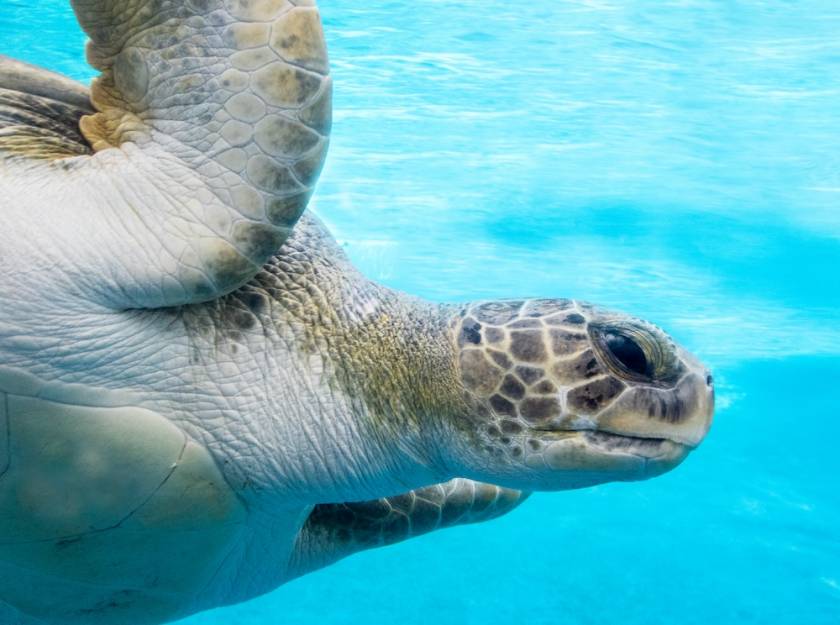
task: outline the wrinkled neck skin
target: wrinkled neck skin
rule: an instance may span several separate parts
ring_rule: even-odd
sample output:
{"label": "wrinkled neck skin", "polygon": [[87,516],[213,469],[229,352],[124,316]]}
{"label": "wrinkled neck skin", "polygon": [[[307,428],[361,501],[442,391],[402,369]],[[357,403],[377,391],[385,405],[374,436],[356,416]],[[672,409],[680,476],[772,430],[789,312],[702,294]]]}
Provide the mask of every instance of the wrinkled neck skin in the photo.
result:
{"label": "wrinkled neck skin", "polygon": [[[451,478],[437,448],[449,425],[444,417],[459,400],[455,350],[449,326],[450,309],[417,300],[370,282],[354,269],[319,221],[306,215],[277,257],[246,287],[216,302],[181,309],[173,314],[185,329],[195,375],[208,371],[225,401],[237,406],[231,413],[227,444],[240,448],[239,469],[243,480],[259,480],[254,486],[274,504],[356,501],[392,495]],[[210,430],[208,446],[217,445]]]}

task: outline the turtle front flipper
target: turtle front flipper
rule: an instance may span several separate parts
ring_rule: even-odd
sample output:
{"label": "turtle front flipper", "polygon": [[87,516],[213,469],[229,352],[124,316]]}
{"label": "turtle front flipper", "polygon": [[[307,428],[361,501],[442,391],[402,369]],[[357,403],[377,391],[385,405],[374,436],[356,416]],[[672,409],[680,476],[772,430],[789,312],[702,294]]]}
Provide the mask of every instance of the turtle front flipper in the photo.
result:
{"label": "turtle front flipper", "polygon": [[290,577],[299,576],[326,566],[362,550],[390,545],[434,531],[458,525],[482,522],[507,514],[527,499],[530,493],[456,477],[451,481],[411,491],[403,495],[362,502],[331,504],[322,504],[315,506],[299,535],[290,570]]}
{"label": "turtle front flipper", "polygon": [[0,55],[0,155],[5,154],[7,158],[25,158],[37,160],[50,160],[90,154],[91,150],[81,133],[78,124],[81,117],[94,113],[90,103],[88,89],[65,77]]}
{"label": "turtle front flipper", "polygon": [[[91,86],[92,113],[81,118],[78,129],[95,154],[62,159],[78,141],[60,141],[61,130],[32,132],[37,123],[17,124],[0,119],[0,194],[9,242],[0,238],[4,250],[21,250],[17,257],[49,256],[37,265],[47,266],[60,260],[75,289],[114,308],[159,307],[211,300],[249,281],[287,237],[308,202],[326,154],[331,117],[331,82],[319,14],[312,0],[72,0],[79,22],[89,36],[88,60],[101,74]],[[13,242],[37,232],[38,244],[26,246]],[[62,251],[53,258],[43,248],[46,241]],[[36,91],[42,78],[31,78],[27,92]],[[77,109],[65,113],[71,120]]]}

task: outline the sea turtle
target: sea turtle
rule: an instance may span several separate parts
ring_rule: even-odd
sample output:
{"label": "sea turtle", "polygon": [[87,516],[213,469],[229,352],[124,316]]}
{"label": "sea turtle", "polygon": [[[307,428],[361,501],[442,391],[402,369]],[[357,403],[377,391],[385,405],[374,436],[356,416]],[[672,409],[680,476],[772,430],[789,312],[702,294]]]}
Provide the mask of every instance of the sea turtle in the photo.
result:
{"label": "sea turtle", "polygon": [[3,622],[94,625],[161,623],[209,608],[248,599],[354,552],[456,524],[486,520],[509,511],[534,490],[559,490],[654,476],[675,467],[705,437],[713,410],[712,378],[701,364],[652,324],[571,300],[516,300],[437,306],[372,283],[355,270],[318,220],[304,211],[326,153],[331,116],[331,83],[320,18],[313,0],[72,0],[79,22],[89,36],[88,59],[101,73],[89,91],[65,78],[9,59],[0,60],[0,513],[0,612]]}

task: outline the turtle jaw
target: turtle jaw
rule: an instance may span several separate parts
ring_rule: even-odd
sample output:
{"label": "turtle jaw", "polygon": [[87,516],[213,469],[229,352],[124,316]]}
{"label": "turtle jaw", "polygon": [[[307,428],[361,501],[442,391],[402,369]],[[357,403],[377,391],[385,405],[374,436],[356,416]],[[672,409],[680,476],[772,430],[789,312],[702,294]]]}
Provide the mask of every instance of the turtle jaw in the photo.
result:
{"label": "turtle jaw", "polygon": [[675,468],[685,460],[693,447],[665,438],[647,438],[614,434],[598,430],[563,431],[539,431],[539,439],[543,446],[538,459],[529,459],[525,462],[531,466],[542,464],[551,472],[545,481],[559,484],[561,488],[575,488],[580,479],[582,486],[613,481],[636,481],[658,476]]}
{"label": "turtle jaw", "polygon": [[510,439],[510,449],[525,450],[520,454],[511,454],[506,450],[494,453],[492,458],[479,459],[477,464],[461,468],[460,474],[465,474],[473,479],[495,483],[510,488],[531,491],[557,491],[578,489],[611,482],[624,482],[641,481],[661,475],[674,469],[685,460],[694,448],[672,440],[617,435],[595,430],[527,430]]}
{"label": "turtle jaw", "polygon": [[694,448],[676,441],[660,438],[641,438],[630,436],[618,435],[601,431],[595,431],[584,435],[588,442],[593,446],[618,453],[628,453],[644,460],[644,472],[643,479],[659,475],[676,467],[685,459]]}

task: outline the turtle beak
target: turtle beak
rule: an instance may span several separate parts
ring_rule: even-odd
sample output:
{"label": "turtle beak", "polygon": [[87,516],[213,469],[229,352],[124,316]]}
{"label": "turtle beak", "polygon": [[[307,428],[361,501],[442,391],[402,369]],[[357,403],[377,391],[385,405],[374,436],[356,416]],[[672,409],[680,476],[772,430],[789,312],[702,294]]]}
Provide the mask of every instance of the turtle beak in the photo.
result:
{"label": "turtle beak", "polygon": [[632,437],[666,439],[693,449],[703,441],[711,426],[714,409],[714,383],[712,374],[692,356],[680,348],[679,355],[687,369],[687,373],[671,388],[663,388],[647,385],[640,385],[629,389],[617,401],[598,416],[597,429],[603,432]]}

